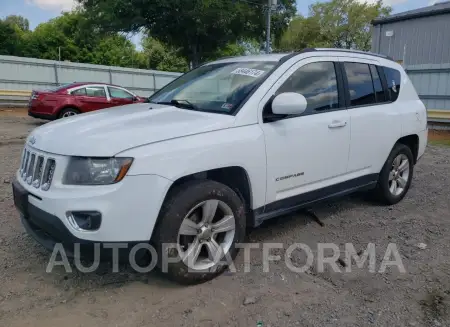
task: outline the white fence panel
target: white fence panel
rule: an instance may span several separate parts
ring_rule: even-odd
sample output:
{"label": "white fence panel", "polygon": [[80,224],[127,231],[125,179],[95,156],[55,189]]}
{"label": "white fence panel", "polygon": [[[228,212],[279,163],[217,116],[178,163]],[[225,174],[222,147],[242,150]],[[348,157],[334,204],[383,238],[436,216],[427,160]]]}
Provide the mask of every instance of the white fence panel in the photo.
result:
{"label": "white fence panel", "polygon": [[[145,70],[77,63],[65,62],[8,56],[0,56],[0,91],[30,91],[34,89],[44,89],[54,87],[62,84],[76,82],[99,82],[119,85],[132,91],[142,96],[149,96],[162,87],[182,74],[178,73],[152,70]],[[0,103],[3,99],[0,95]]]}

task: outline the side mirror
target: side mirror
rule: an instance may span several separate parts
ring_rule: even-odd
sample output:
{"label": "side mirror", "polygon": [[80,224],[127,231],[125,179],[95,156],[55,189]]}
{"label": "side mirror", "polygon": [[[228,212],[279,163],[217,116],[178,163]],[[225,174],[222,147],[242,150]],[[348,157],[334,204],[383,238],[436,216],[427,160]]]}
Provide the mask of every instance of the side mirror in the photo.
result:
{"label": "side mirror", "polygon": [[302,95],[298,93],[292,92],[286,92],[278,95],[273,99],[272,104],[272,110],[273,114],[278,115],[297,115],[302,114],[306,110],[307,106],[307,102],[306,98]]}

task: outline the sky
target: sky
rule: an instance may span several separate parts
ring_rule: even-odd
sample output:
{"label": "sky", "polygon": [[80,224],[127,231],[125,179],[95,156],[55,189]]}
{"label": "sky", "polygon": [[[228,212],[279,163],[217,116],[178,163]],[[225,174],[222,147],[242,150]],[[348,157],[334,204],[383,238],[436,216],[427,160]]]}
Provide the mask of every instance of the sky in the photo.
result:
{"label": "sky", "polygon": [[[73,7],[74,0],[0,0],[0,19],[12,14],[24,16],[29,20],[31,29],[34,29],[37,25],[57,16],[64,10],[69,10]],[[440,0],[384,0],[384,3],[393,7],[393,12],[396,13],[431,5]],[[304,15],[308,14],[308,6],[317,0],[297,0],[297,6],[298,12]],[[375,0],[358,0],[361,1],[375,2]],[[138,44],[138,39],[136,36],[133,41]]]}

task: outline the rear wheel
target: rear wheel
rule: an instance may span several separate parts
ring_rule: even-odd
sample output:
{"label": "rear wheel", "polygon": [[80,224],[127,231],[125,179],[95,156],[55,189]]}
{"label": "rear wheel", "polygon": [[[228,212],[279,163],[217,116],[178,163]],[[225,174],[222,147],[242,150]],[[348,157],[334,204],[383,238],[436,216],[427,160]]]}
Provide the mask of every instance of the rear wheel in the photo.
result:
{"label": "rear wheel", "polygon": [[236,244],[242,242],[245,234],[246,223],[244,205],[239,196],[226,185],[210,180],[188,182],[171,192],[165,202],[156,228],[153,234],[153,239],[158,255],[158,266],[167,277],[182,284],[195,284],[208,281],[224,272],[230,262],[237,255],[238,251]]}
{"label": "rear wheel", "polygon": [[80,114],[80,113],[77,109],[73,108],[66,108],[62,110],[59,115],[58,118],[64,118],[74,116]]}
{"label": "rear wheel", "polygon": [[395,204],[401,201],[408,191],[412,181],[414,164],[413,157],[411,150],[409,147],[403,144],[396,144],[394,148],[391,152],[380,174],[375,193],[376,198],[382,202],[389,205]]}

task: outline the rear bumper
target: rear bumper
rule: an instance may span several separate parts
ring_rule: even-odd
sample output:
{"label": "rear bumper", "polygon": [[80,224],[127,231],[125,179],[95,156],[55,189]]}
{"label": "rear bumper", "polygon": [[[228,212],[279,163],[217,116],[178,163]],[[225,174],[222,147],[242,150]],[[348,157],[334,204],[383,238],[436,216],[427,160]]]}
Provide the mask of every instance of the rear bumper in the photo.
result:
{"label": "rear bumper", "polygon": [[53,105],[51,106],[47,105],[36,99],[30,99],[29,103],[28,104],[28,115],[34,118],[38,118],[48,120],[54,120],[57,118],[57,114],[55,113],[55,109]]}
{"label": "rear bumper", "polygon": [[29,110],[28,113],[28,115],[34,118],[37,118],[47,120],[55,120],[57,118],[56,115],[48,114],[36,113]]}
{"label": "rear bumper", "polygon": [[428,141],[428,128],[426,128],[426,129],[419,133],[419,142],[417,158],[416,162],[418,162],[424,154],[425,152]]}

